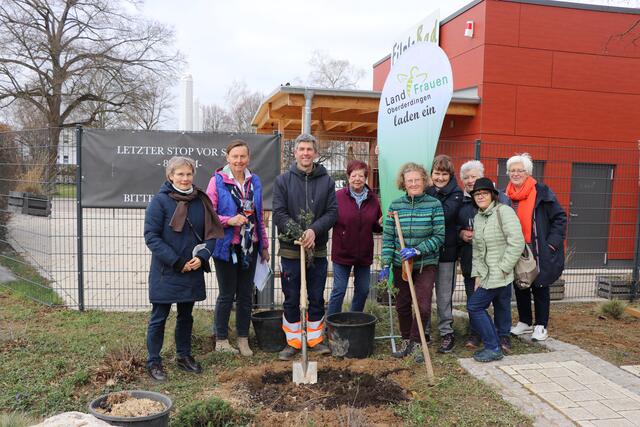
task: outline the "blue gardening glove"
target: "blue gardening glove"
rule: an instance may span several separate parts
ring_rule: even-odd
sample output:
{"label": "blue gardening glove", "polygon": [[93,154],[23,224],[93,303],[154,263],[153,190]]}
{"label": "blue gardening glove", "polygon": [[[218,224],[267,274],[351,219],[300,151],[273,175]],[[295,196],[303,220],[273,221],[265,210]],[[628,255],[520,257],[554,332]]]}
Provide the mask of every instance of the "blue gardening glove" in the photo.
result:
{"label": "blue gardening glove", "polygon": [[389,266],[385,266],[379,273],[378,279],[380,282],[384,282],[385,281],[389,278],[390,270]]}
{"label": "blue gardening glove", "polygon": [[400,251],[401,258],[402,256],[403,261],[407,261],[418,255],[420,255],[420,253],[417,249],[413,248],[405,248]]}

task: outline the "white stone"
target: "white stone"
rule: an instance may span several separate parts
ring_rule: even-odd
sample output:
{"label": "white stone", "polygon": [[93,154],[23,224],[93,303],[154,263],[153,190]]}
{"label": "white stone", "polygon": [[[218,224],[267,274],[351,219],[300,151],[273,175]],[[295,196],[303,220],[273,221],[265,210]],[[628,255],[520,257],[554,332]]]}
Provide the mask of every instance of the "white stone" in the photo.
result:
{"label": "white stone", "polygon": [[91,415],[78,412],[65,412],[46,419],[41,423],[32,427],[107,427],[111,425]]}

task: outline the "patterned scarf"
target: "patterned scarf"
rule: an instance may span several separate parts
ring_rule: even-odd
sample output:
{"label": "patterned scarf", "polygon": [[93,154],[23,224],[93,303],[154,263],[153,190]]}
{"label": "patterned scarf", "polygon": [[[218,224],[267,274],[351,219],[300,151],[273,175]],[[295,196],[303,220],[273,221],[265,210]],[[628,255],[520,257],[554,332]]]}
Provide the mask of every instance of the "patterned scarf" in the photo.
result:
{"label": "patterned scarf", "polygon": [[227,187],[237,207],[237,213],[243,215],[248,218],[249,222],[241,226],[240,233],[241,242],[240,243],[242,258],[242,269],[248,269],[250,264],[251,258],[253,251],[253,242],[252,238],[257,220],[253,195],[254,194],[252,181],[249,179],[244,185],[244,197],[237,185],[233,184],[226,184]]}
{"label": "patterned scarf", "polygon": [[355,200],[357,204],[358,208],[360,208],[362,203],[366,199],[368,194],[368,190],[365,186],[362,191],[359,193],[354,192],[350,187],[349,190],[351,195]]}

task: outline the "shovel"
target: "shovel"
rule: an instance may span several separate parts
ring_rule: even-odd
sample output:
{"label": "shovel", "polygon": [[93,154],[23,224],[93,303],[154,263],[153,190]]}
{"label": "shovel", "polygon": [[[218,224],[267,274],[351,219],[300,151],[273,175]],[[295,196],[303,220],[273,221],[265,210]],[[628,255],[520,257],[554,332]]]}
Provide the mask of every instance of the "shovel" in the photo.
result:
{"label": "shovel", "polygon": [[313,384],[317,383],[317,361],[308,362],[307,341],[307,295],[306,272],[306,256],[305,249],[300,241],[295,241],[300,247],[300,262],[301,278],[300,301],[301,334],[302,352],[302,360],[298,362],[293,362],[293,382],[296,384]]}

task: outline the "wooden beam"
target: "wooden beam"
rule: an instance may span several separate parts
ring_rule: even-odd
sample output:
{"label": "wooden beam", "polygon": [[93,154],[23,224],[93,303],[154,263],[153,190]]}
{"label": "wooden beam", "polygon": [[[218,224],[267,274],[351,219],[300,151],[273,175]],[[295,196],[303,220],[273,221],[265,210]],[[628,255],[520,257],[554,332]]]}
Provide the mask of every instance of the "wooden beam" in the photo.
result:
{"label": "wooden beam", "polygon": [[447,110],[447,115],[464,116],[475,116],[477,112],[477,106],[474,104],[466,104],[454,103],[450,104]]}
{"label": "wooden beam", "polygon": [[366,127],[369,125],[366,123],[351,123],[346,127],[345,132],[350,133],[359,129],[361,129]]}
{"label": "wooden beam", "polygon": [[377,110],[379,105],[379,99],[373,98],[340,97],[336,96],[316,95],[313,99],[312,104],[313,108],[324,107],[338,109],[373,109]]}
{"label": "wooden beam", "polygon": [[258,122],[257,127],[259,129],[264,127],[267,122],[271,120],[271,113],[272,109],[271,104],[270,102],[267,106],[266,111]]}
{"label": "wooden beam", "polygon": [[352,108],[327,108],[326,112],[327,111],[330,115],[331,114],[339,113],[352,110]]}
{"label": "wooden beam", "polygon": [[293,106],[300,107],[304,107],[304,96],[296,94],[283,94],[283,96],[278,97],[271,103],[273,106],[273,110],[278,110],[284,107]]}
{"label": "wooden beam", "polygon": [[329,122],[325,121],[325,131],[328,132],[329,132],[338,127],[343,125],[347,125],[347,123],[341,122]]}

